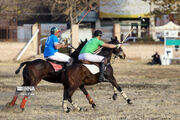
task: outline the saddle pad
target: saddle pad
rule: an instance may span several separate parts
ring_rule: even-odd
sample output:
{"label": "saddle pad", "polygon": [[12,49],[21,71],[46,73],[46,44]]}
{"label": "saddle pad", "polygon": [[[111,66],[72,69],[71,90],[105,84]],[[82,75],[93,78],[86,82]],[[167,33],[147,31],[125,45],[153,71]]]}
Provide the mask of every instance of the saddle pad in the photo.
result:
{"label": "saddle pad", "polygon": [[56,64],[52,62],[48,61],[52,66],[56,72],[57,71],[58,71],[62,69],[63,68],[62,65]]}
{"label": "saddle pad", "polygon": [[95,66],[97,65],[84,64],[83,64],[85,67],[89,69],[89,70],[92,74],[96,74],[100,72],[99,67]]}

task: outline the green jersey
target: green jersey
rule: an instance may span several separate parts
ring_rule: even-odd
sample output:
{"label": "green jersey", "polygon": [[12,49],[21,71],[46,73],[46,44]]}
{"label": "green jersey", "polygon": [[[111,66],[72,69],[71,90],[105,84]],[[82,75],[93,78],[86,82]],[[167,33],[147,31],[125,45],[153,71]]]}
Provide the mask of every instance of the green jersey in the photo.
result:
{"label": "green jersey", "polygon": [[95,37],[91,39],[85,44],[85,45],[80,52],[80,54],[85,53],[92,53],[98,49],[98,47],[103,45],[104,43],[104,42],[99,40],[99,39]]}

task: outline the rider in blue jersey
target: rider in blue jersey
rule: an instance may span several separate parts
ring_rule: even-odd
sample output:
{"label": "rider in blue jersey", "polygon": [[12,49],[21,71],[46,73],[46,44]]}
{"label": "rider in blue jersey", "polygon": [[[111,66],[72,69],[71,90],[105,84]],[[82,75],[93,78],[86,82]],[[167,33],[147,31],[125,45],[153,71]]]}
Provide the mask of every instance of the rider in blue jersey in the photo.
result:
{"label": "rider in blue jersey", "polygon": [[66,45],[63,43],[59,43],[58,37],[60,36],[60,29],[59,31],[57,27],[52,27],[50,33],[51,31],[51,34],[46,41],[45,45],[44,54],[45,59],[50,59],[61,62],[67,62],[71,65],[73,60],[72,58],[65,54],[61,53],[58,52],[58,49],[68,47],[68,45]]}

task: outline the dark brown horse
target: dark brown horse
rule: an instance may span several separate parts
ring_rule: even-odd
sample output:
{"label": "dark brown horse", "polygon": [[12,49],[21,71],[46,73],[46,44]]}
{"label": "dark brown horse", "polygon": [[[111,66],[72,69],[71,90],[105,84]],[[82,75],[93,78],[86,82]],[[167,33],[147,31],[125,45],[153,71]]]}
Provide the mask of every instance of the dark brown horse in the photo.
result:
{"label": "dark brown horse", "polygon": [[[62,80],[64,87],[64,93],[63,104],[63,108],[65,112],[69,112],[70,110],[67,105],[67,101],[69,101],[73,106],[73,107],[79,111],[82,109],[76,105],[72,100],[71,98],[76,89],[79,88],[83,91],[93,108],[96,106],[92,99],[88,93],[84,86],[87,85],[93,85],[98,83],[99,73],[95,74],[93,74],[82,64],[74,64],[69,68],[64,71],[63,72],[64,75],[61,76],[63,81]],[[126,100],[128,104],[131,104],[132,102],[122,90],[120,86],[117,83],[115,78],[113,74],[113,69],[110,62],[111,60],[112,53],[124,59],[125,55],[122,49],[123,48],[113,49],[107,48],[103,48],[99,54],[107,58],[108,59],[108,63],[106,66],[106,70],[105,74],[106,78],[122,95],[125,100]],[[119,41],[116,39],[112,39],[111,44],[119,44]],[[117,94],[117,93],[114,93],[113,98],[115,101]]]}
{"label": "dark brown horse", "polygon": [[[48,61],[41,59],[37,59],[32,61],[27,61],[20,64],[20,67],[14,72],[17,74],[19,73],[21,68],[24,66],[25,66],[23,70],[23,85],[21,86],[35,86],[35,88],[42,79],[49,82],[56,83],[62,83],[61,79],[61,71],[57,72],[55,72],[54,68],[52,66]],[[80,51],[85,44],[86,44],[87,40],[87,38],[83,43],[81,40],[81,44],[78,47],[70,56],[74,61],[74,63],[77,63],[78,61],[78,56]],[[10,103],[8,103],[8,106],[14,106],[19,94],[21,93],[16,90],[15,95]],[[22,110],[23,111],[25,106],[26,100],[27,102],[28,95],[25,95],[21,103],[20,107]],[[62,65],[65,65],[65,63],[62,63]]]}

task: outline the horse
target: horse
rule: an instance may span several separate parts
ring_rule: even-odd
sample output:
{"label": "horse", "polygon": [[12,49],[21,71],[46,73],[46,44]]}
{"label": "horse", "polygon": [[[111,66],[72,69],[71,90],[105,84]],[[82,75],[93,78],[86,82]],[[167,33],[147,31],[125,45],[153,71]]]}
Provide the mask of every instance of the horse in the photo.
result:
{"label": "horse", "polygon": [[[56,83],[62,83],[61,79],[59,79],[61,75],[61,71],[55,72],[55,71],[51,64],[46,60],[40,59],[35,59],[37,60],[30,61],[26,61],[20,64],[19,68],[15,71],[15,74],[18,74],[23,66],[25,66],[23,70],[23,82],[22,86],[32,86],[36,87],[38,84],[42,79],[49,82]],[[75,51],[69,56],[74,59],[73,64],[77,62],[78,60],[78,56],[80,51],[85,44],[86,44],[87,40],[87,38],[85,41],[81,41],[81,43]],[[14,106],[19,94],[22,93],[16,90],[15,94],[11,102],[7,103],[8,108],[9,107],[13,107]],[[25,104],[27,101],[28,95],[25,95],[20,105],[20,109],[21,108],[24,112]],[[64,66],[65,66],[66,63],[60,63]],[[29,92],[28,94],[30,94]]]}
{"label": "horse", "polygon": [[[78,87],[79,88],[81,89],[86,96],[86,97],[93,108],[97,106],[96,105],[93,101],[89,94],[85,88],[85,85],[93,85],[98,83],[99,73],[95,74],[93,74],[81,63],[77,63],[79,64],[74,64],[64,71],[63,72],[61,76],[62,77],[61,79],[64,87],[63,104],[63,108],[64,112],[70,112],[70,108],[67,106],[67,102],[70,102],[74,108],[78,111],[80,111],[83,109],[78,106],[78,105],[73,102],[71,97]],[[119,85],[117,83],[115,78],[113,74],[113,69],[110,62],[111,61],[112,53],[119,57],[124,59],[125,57],[125,55],[121,47],[119,48],[112,49],[108,48],[102,48],[101,52],[98,54],[104,56],[106,59],[107,57],[108,64],[107,62],[105,76],[108,81],[109,79],[109,81],[115,89],[114,92],[113,99],[116,100],[117,95],[116,90],[118,90],[126,101],[127,101],[128,104],[132,104],[132,102],[123,91]],[[113,40],[108,43],[115,44],[119,44],[119,42],[116,37],[116,39],[111,39]]]}

